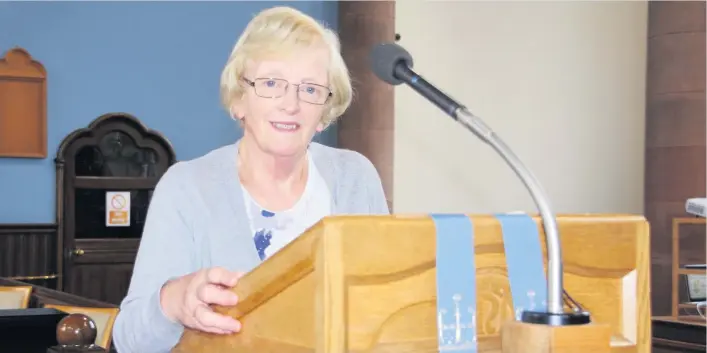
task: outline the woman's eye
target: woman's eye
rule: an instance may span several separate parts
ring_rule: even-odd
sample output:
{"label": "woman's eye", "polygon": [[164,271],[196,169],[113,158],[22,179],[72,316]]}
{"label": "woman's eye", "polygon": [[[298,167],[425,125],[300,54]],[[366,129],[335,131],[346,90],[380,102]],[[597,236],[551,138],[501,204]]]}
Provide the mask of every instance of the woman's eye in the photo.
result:
{"label": "woman's eye", "polygon": [[305,86],[304,88],[303,86],[303,91],[309,94],[315,94],[317,93],[317,89],[315,87],[309,86]]}
{"label": "woman's eye", "polygon": [[273,80],[269,80],[265,82],[268,87],[274,87],[276,84],[277,83]]}

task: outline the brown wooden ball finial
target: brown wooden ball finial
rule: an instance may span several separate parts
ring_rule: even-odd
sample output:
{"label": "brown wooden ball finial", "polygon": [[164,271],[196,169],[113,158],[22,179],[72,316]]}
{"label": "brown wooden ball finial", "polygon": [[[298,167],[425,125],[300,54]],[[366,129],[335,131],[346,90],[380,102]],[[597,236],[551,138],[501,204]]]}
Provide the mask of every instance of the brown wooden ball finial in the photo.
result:
{"label": "brown wooden ball finial", "polygon": [[88,347],[94,344],[97,334],[97,328],[95,322],[89,317],[83,314],[75,313],[67,316],[62,319],[57,326],[56,336],[59,346],[73,346]]}

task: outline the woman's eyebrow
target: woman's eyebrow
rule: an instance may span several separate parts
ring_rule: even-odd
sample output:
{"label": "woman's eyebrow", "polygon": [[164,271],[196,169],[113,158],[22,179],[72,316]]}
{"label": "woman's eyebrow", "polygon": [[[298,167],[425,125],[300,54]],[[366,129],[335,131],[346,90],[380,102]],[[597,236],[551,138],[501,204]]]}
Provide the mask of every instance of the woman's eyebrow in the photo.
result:
{"label": "woman's eyebrow", "polygon": [[270,70],[272,71],[267,71],[259,75],[261,77],[281,77],[282,75],[282,73],[280,71],[276,70]]}
{"label": "woman's eyebrow", "polygon": [[302,79],[301,82],[309,83],[320,84],[320,85],[322,84],[318,82],[320,81],[310,77],[306,77]]}

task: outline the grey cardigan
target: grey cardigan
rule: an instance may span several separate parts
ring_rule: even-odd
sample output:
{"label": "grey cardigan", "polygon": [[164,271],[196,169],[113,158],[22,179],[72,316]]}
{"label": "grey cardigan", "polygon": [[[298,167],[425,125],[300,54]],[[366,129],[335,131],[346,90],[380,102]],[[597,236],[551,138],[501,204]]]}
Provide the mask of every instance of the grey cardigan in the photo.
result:
{"label": "grey cardigan", "polygon": [[[176,163],[162,176],[153,193],[128,293],[121,304],[120,312],[114,324],[113,341],[119,353],[140,353],[167,352],[178,342],[184,327],[166,318],[159,303],[160,288],[169,279],[191,273],[202,268],[220,266],[235,271],[250,271],[261,262],[256,251],[246,216],[244,200],[238,178],[236,159],[239,143],[235,142],[196,159]],[[328,147],[317,143],[311,143],[309,149],[312,158],[331,191],[334,214],[389,214],[380,178],[373,164],[358,152]]]}

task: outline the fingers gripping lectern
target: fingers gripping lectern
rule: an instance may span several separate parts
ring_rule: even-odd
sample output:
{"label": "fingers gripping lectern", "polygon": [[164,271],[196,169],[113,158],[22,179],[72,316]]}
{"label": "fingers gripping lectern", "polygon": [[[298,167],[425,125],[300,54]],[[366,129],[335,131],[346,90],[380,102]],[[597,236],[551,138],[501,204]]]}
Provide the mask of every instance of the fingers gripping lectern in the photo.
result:
{"label": "fingers gripping lectern", "polygon": [[208,334],[187,329],[172,353],[248,352],[267,353],[355,353],[472,352],[650,352],[649,253],[648,225],[642,217],[632,216],[564,215],[557,218],[564,260],[564,288],[567,294],[567,311],[581,308],[591,313],[591,323],[544,330],[549,326],[520,323],[517,315],[524,310],[542,310],[546,304],[544,235],[540,218],[520,215],[474,216],[455,215],[443,216],[430,215],[417,217],[391,216],[342,216],[326,218],[242,278],[234,290],[242,300],[235,307],[215,307],[216,311],[242,320],[242,332],[229,335]]}

